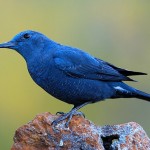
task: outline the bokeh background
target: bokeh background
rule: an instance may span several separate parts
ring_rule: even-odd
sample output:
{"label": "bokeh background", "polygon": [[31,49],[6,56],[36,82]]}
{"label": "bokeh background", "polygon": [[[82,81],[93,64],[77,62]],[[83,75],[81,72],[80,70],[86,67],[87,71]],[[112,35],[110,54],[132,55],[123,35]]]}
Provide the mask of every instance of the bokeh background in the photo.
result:
{"label": "bokeh background", "polygon": [[[47,0],[43,1],[37,0],[28,0],[24,1],[16,0],[10,0],[4,1],[0,0],[0,42],[9,41],[14,35],[23,30],[30,29],[39,31],[45,34],[52,39],[64,44],[69,45],[83,49],[95,56],[112,63],[118,66],[132,70],[145,72],[150,74],[150,0],[128,0],[124,1],[118,0],[109,1],[101,0],[74,0],[76,1],[70,0],[63,1],[57,0]],[[34,118],[36,114],[49,111],[49,112],[54,113],[61,111],[68,112],[72,107],[72,106],[57,100],[49,95],[34,83],[28,73],[25,62],[22,57],[13,50],[1,49],[0,52],[0,149],[6,150],[10,148],[13,142],[13,136],[16,129]],[[136,99],[117,99],[115,100],[109,100],[91,105],[89,105],[81,109],[86,115],[86,117],[98,125],[114,124],[118,124],[133,121],[135,121],[143,127],[150,137],[150,103]],[[127,82],[131,85],[142,90],[150,93],[150,75],[148,76],[142,76],[134,77],[134,79],[140,82]]]}

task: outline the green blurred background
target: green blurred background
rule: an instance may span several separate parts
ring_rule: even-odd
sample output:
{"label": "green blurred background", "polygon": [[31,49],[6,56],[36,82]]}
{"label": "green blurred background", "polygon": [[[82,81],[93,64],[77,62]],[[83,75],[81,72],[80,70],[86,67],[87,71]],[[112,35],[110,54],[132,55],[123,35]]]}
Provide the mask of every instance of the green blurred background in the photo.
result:
{"label": "green blurred background", "polygon": [[[0,0],[0,42],[9,41],[14,35],[23,30],[30,29],[39,31],[45,34],[54,40],[64,44],[69,45],[83,49],[97,57],[112,63],[118,66],[132,70],[145,72],[150,74],[150,4],[150,0],[128,0],[124,1],[120,0],[113,0],[108,1],[104,0],[69,0],[63,1],[53,0],[46,0],[42,1],[38,0],[28,0],[24,1],[16,0],[10,0],[4,1]],[[58,111],[62,111],[66,112],[70,110],[72,106],[57,100],[45,92],[33,82],[28,73],[25,62],[22,57],[13,50],[1,49],[0,52],[0,120],[0,149],[5,150],[10,149],[13,142],[13,136],[16,129],[34,118],[36,114],[48,111],[55,114]],[[150,123],[149,119],[150,111],[150,103],[136,99],[117,99],[115,100],[109,100],[91,105],[89,105],[81,109],[86,115],[86,117],[98,125],[117,124],[133,121],[138,123],[144,128],[148,135],[150,135]],[[134,77],[140,82],[127,82],[131,85],[142,90],[150,93],[150,75],[148,76],[144,76]]]}

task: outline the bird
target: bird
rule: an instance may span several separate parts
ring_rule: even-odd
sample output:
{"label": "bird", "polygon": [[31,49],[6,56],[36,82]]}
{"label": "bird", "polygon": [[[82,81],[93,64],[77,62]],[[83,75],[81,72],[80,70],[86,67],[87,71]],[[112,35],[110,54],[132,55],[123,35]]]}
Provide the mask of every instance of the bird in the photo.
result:
{"label": "bird", "polygon": [[129,77],[135,75],[146,75],[146,73],[139,72],[123,69],[112,64],[95,57],[92,55],[80,49],[69,46],[63,45],[52,40],[43,34],[39,32],[30,30],[26,30],[19,33],[13,37],[10,41],[0,44],[0,48],[6,48],[14,50],[18,52],[25,60],[27,65],[28,71],[34,82],[38,85],[48,93],[59,100],[75,106],[67,113],[62,113],[57,119],[52,122],[53,125],[57,125],[64,120],[66,120],[65,126],[68,127],[73,115],[82,115],[82,113],[77,110],[88,104],[90,104],[105,100],[105,99],[126,98],[136,98],[141,99],[146,101],[150,101],[150,95],[126,84],[124,81],[135,81]]}

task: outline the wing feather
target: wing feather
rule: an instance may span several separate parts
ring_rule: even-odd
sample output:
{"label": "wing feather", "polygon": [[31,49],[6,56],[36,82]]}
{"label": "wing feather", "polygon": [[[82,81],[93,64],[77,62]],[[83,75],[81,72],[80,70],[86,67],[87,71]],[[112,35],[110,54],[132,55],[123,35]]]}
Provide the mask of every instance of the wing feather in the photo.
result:
{"label": "wing feather", "polygon": [[66,48],[55,52],[54,59],[55,64],[57,68],[61,70],[67,75],[78,78],[83,78],[95,80],[108,81],[131,81],[133,80],[129,78],[122,74],[114,67],[113,67],[107,63],[99,59],[95,58],[87,53],[84,52],[78,49],[72,49]]}

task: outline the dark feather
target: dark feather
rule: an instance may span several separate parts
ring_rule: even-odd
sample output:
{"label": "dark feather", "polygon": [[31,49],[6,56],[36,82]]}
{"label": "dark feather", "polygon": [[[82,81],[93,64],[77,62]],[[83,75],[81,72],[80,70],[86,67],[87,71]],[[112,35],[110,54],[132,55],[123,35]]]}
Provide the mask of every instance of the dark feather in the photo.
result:
{"label": "dark feather", "polygon": [[65,49],[55,52],[54,61],[57,68],[61,70],[66,74],[72,77],[78,78],[82,78],[94,80],[108,81],[112,82],[117,81],[115,82],[122,81],[134,81],[134,80],[119,72],[117,68],[116,70],[117,67],[110,65],[106,62],[101,60],[81,51],[76,49],[72,49],[68,48],[67,50],[65,47]]}
{"label": "dark feather", "polygon": [[107,63],[107,64],[116,70],[120,73],[125,76],[129,76],[140,75],[147,75],[147,73],[140,72],[132,71],[120,68],[113,65],[109,63]]}

